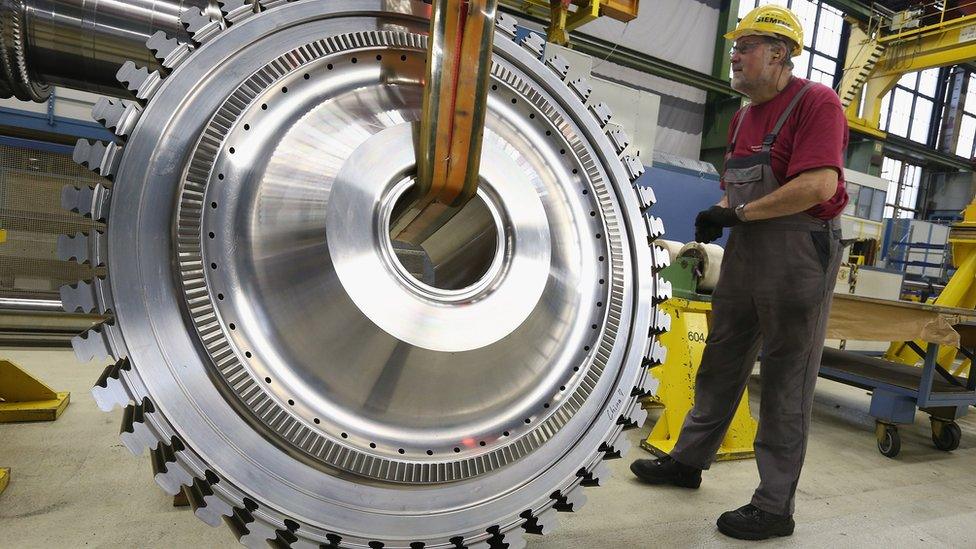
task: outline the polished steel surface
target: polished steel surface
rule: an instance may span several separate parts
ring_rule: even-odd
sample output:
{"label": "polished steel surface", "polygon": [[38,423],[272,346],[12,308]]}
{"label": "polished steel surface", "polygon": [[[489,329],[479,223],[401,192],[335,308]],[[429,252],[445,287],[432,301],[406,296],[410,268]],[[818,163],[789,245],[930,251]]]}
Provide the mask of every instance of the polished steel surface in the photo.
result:
{"label": "polished steel surface", "polygon": [[[80,148],[84,162],[111,170],[113,178],[105,246],[92,240],[92,261],[107,263],[109,276],[91,290],[98,308],[110,311],[113,318],[74,341],[81,356],[108,354],[118,361],[106,369],[93,392],[101,408],[124,407],[122,440],[133,453],[152,452],[156,481],[171,494],[186,486],[197,516],[215,526],[225,519],[243,543],[359,548],[522,546],[522,530],[549,531],[553,513],[582,506],[582,487],[606,480],[602,459],[622,453],[621,431],[644,421],[638,400],[653,350],[654,297],[666,293],[654,277],[648,228],[628,170],[604,132],[605,118],[595,117],[558,73],[540,62],[537,46],[495,39],[478,193],[451,221],[414,245],[397,241],[392,221],[416,182],[414,135],[419,122],[430,6],[406,0],[301,0],[253,14],[226,1],[223,8],[242,15],[183,58],[164,79],[134,83],[147,98],[122,149]],[[515,25],[498,21],[509,38]]]}
{"label": "polished steel surface", "polygon": [[[544,295],[553,303],[565,304],[575,302],[577,289],[572,286],[582,265],[565,263],[572,260],[559,250],[553,253],[553,246],[562,246],[578,234],[569,227],[558,227],[571,234],[552,238],[545,206],[539,196],[553,197],[539,174],[525,170],[525,161],[500,152],[507,142],[489,130],[487,138],[493,146],[485,156],[480,172],[483,182],[477,195],[492,221],[487,229],[497,235],[495,248],[481,250],[489,265],[484,274],[459,288],[444,287],[435,262],[435,280],[426,285],[397,269],[389,233],[391,208],[410,181],[396,187],[399,176],[414,170],[411,125],[404,123],[381,131],[355,149],[337,175],[329,197],[325,223],[330,260],[347,295],[372,322],[397,339],[423,349],[445,352],[481,351],[482,358],[466,357],[472,364],[465,377],[496,356],[500,349],[487,347],[512,334],[526,321]],[[444,226],[421,245],[434,240],[432,258],[448,257],[473,245],[485,224],[464,217]],[[551,309],[548,318],[538,320],[551,325],[565,323],[563,311]],[[528,343],[512,337],[505,345],[514,346]],[[477,396],[460,394],[461,400],[469,403]],[[415,361],[427,363],[435,358],[417,356]],[[546,289],[550,275],[560,282]],[[535,359],[548,364],[551,356],[540,356]],[[587,311],[586,316],[595,316],[597,311]],[[595,260],[597,249],[588,254]],[[456,238],[467,234],[471,240]]]}
{"label": "polished steel surface", "polygon": [[[180,21],[180,13],[189,6],[204,9],[217,17],[216,1],[200,0],[1,0],[0,5],[5,17],[3,24],[6,29],[16,28],[24,35],[20,42],[4,41],[1,54],[23,60],[28,86],[59,86],[115,96],[124,95],[124,90],[115,75],[123,63],[130,60],[156,71],[160,64],[146,47],[147,39],[157,31],[163,31],[177,39],[190,40]],[[25,76],[6,74],[7,87],[24,86]],[[44,100],[45,94],[32,99]]]}
{"label": "polished steel surface", "polygon": [[[203,197],[202,226],[215,228],[200,244],[209,293],[230,345],[269,397],[316,434],[301,437],[301,448],[330,464],[372,477],[370,470],[336,464],[317,440],[342,432],[341,443],[362,454],[397,460],[469,460],[498,451],[507,455],[479,469],[490,470],[534,448],[533,432],[556,414],[585,375],[610,299],[607,286],[595,283],[606,276],[607,241],[590,235],[596,196],[579,194],[561,184],[584,164],[543,133],[556,125],[529,123],[528,112],[512,108],[513,93],[500,90],[489,100],[480,197],[491,218],[497,247],[486,250],[487,273],[459,289],[439,287],[437,276],[427,285],[402,272],[389,236],[392,211],[416,173],[413,128],[419,120],[421,51],[387,49],[397,41],[371,34],[354,45],[375,51],[305,58],[294,72],[276,81],[260,72],[253,82],[268,82],[262,90],[246,85],[250,106],[240,109],[245,96],[235,92],[219,113],[209,137],[223,141]],[[427,238],[437,264],[475,243],[483,225],[462,215]],[[253,410],[267,410],[269,405],[249,389],[242,395]],[[198,222],[192,209],[181,220],[188,227]],[[473,474],[434,475],[429,480],[445,480]],[[189,249],[183,264],[197,264]],[[210,157],[210,147],[198,152],[197,159]]]}
{"label": "polished steel surface", "polygon": [[26,101],[43,101],[50,93],[50,86],[32,81],[27,63],[25,46],[27,41],[25,21],[26,0],[4,0],[0,5],[0,97],[14,97]]}

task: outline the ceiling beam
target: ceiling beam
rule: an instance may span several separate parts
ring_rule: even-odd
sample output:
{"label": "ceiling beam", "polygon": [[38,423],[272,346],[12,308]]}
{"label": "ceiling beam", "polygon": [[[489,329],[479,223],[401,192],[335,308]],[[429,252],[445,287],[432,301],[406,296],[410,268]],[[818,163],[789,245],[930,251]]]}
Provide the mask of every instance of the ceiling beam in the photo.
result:
{"label": "ceiling beam", "polygon": [[[572,35],[569,47],[573,50],[629,68],[706,91],[714,92],[726,96],[740,95],[732,90],[727,80],[687,68],[678,64],[645,54],[617,44],[576,31]],[[532,21],[538,24],[547,25],[546,20],[515,10],[504,4],[499,9],[513,14],[524,20]]]}
{"label": "ceiling beam", "polygon": [[842,11],[846,15],[862,21],[867,21],[872,19],[873,11],[871,7],[862,3],[857,0],[823,0],[823,3]]}
{"label": "ceiling beam", "polygon": [[962,157],[935,150],[913,141],[890,133],[885,140],[885,155],[893,154],[902,158],[906,158],[930,168],[939,167],[956,169],[964,171],[974,171],[974,163]]}

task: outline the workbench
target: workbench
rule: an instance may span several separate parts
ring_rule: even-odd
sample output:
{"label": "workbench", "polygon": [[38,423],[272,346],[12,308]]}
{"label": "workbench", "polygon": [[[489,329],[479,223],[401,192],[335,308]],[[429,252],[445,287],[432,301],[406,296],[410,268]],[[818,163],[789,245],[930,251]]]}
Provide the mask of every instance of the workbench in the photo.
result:
{"label": "workbench", "polygon": [[928,343],[926,350],[915,345],[921,364],[914,366],[825,347],[819,377],[872,391],[870,413],[876,420],[876,434],[879,452],[892,458],[899,453],[901,445],[898,424],[914,423],[916,409],[930,413],[933,441],[937,448],[950,452],[959,446],[962,432],[955,420],[965,415],[970,405],[976,404],[976,368],[970,368],[967,379],[953,376],[938,364],[939,346],[946,345],[954,347],[971,358],[976,341],[976,311],[917,303],[883,300],[836,293],[828,323],[827,338],[891,341],[923,341]]}

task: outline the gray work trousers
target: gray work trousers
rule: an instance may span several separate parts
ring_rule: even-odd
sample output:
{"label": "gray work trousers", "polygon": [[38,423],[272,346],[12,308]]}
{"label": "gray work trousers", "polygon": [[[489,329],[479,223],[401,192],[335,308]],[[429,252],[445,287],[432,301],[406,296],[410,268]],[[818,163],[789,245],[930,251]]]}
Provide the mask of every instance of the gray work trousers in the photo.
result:
{"label": "gray work trousers", "polygon": [[814,389],[819,369],[831,298],[841,260],[839,231],[822,229],[818,231],[778,229],[774,225],[748,224],[732,228],[713,298],[711,324],[696,382],[694,407],[687,416],[671,457],[681,463],[707,470],[728,429],[749,380],[758,352],[762,348],[759,425],[754,447],[761,480],[751,502],[760,509],[778,515],[791,515],[794,510],[794,497],[806,449]]}

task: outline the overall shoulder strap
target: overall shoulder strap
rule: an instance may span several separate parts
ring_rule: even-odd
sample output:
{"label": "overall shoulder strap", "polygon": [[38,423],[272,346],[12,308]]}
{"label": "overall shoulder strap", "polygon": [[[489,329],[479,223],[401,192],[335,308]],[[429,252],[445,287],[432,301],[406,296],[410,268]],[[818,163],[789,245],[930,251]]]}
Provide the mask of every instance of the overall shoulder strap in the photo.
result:
{"label": "overall shoulder strap", "polygon": [[734,151],[736,142],[745,117],[749,110],[751,105],[747,105],[741,109],[739,117],[736,126],[734,130],[733,135],[728,147],[727,153],[731,155]]}
{"label": "overall shoulder strap", "polygon": [[763,147],[763,152],[769,152],[777,137],[785,123],[789,118],[802,98],[809,90],[813,86],[814,82],[808,81],[794,97],[779,118],[771,133],[764,138]]}

